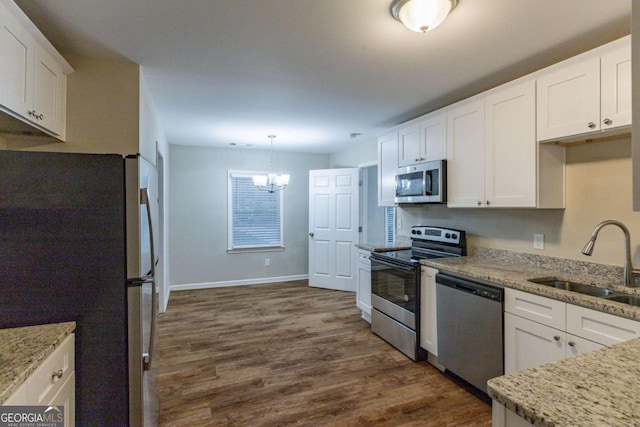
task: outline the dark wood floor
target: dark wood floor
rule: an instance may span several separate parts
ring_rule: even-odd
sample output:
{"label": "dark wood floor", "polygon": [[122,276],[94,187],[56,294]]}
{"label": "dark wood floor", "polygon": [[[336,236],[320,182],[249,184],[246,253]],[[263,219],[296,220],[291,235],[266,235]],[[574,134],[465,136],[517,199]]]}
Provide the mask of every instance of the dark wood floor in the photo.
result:
{"label": "dark wood floor", "polygon": [[159,361],[160,426],[271,426],[298,425],[322,426],[491,426],[491,407],[457,385],[426,362],[414,363],[372,333],[356,307],[354,294],[307,287],[306,281],[176,292],[172,293],[167,312],[161,315],[159,325]]}

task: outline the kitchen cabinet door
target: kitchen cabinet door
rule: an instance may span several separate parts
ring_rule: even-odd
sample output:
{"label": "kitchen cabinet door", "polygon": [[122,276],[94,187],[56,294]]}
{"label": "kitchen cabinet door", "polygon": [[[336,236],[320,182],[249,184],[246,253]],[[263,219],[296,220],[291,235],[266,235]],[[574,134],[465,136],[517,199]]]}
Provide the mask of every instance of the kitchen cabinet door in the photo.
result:
{"label": "kitchen cabinet door", "polygon": [[35,41],[10,12],[0,5],[0,53],[0,71],[0,105],[22,116],[26,116],[31,107],[32,97],[32,86],[33,52]]}
{"label": "kitchen cabinet door", "polygon": [[357,276],[356,299],[357,306],[362,312],[362,317],[370,323],[371,321],[371,263],[369,257],[371,252],[364,250],[358,250]]}
{"label": "kitchen cabinet door", "polygon": [[537,137],[539,141],[551,140],[573,135],[585,133],[600,129],[600,58],[596,56],[571,65],[566,66],[538,78],[537,83]]}
{"label": "kitchen cabinet door", "polygon": [[605,347],[604,345],[570,334],[566,334],[566,358],[572,357],[592,351],[600,349]]}
{"label": "kitchen cabinet door", "polygon": [[567,332],[604,345],[612,345],[632,339],[640,337],[640,322],[606,313],[571,304],[567,304]]}
{"label": "kitchen cabinet door", "polygon": [[440,160],[446,159],[447,148],[446,133],[446,114],[443,110],[438,110],[420,118],[418,122],[414,122],[406,126],[401,127],[399,131],[398,144],[398,167],[404,167],[429,161]]}
{"label": "kitchen cabinet door", "polygon": [[484,101],[480,100],[461,102],[461,103],[447,112],[447,128],[446,132],[447,142],[447,206],[452,207],[477,207],[483,205],[484,195],[484,140],[485,136],[484,127]]}
{"label": "kitchen cabinet door", "polygon": [[48,404],[52,406],[64,407],[64,427],[75,427],[75,372],[73,372],[59,391],[51,400]]}
{"label": "kitchen cabinet door", "polygon": [[440,110],[424,116],[420,122],[420,155],[421,161],[430,161],[446,159],[447,151],[446,129],[447,125],[446,112]]}
{"label": "kitchen cabinet door", "polygon": [[58,135],[62,135],[64,124],[64,114],[63,110],[65,103],[64,99],[66,78],[60,65],[43,49],[36,45],[35,53],[34,70],[33,101],[33,110],[37,114],[31,118],[39,125]]}
{"label": "kitchen cabinet door", "polygon": [[398,132],[395,130],[382,136],[378,140],[378,206],[386,206],[391,207],[395,206],[394,197],[395,199],[395,176],[398,169]]}
{"label": "kitchen cabinet door", "polygon": [[565,358],[565,332],[504,312],[505,337],[504,351],[505,363],[505,374],[516,372]]}
{"label": "kitchen cabinet door", "polygon": [[535,130],[536,123],[535,108],[535,82],[534,80],[490,94],[485,99],[485,111],[486,117],[485,126],[484,181],[485,187],[484,202],[487,207],[536,207],[536,174],[537,144]]}
{"label": "kitchen cabinet door", "polygon": [[401,127],[398,132],[398,166],[403,167],[419,163],[423,161],[420,146],[420,128],[418,123],[414,123],[409,125]]}
{"label": "kitchen cabinet door", "polygon": [[436,356],[438,355],[437,344],[437,315],[436,292],[436,284],[435,277],[439,270],[423,266],[421,270],[421,278],[420,282],[421,286],[420,329],[420,346],[424,349]]}
{"label": "kitchen cabinet door", "polygon": [[631,125],[632,94],[631,81],[631,48],[627,45],[625,45],[605,54],[601,58],[601,129],[605,129]]}

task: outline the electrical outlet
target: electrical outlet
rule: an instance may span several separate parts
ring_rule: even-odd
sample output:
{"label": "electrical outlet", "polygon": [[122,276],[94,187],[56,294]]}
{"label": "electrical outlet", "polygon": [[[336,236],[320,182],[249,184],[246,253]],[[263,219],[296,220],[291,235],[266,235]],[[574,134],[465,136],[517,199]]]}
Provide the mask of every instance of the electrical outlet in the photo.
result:
{"label": "electrical outlet", "polygon": [[266,267],[270,267],[271,266],[271,262],[270,258],[265,258],[265,260],[264,264]]}
{"label": "electrical outlet", "polygon": [[544,250],[544,234],[538,233],[534,233],[533,236],[533,248],[539,250]]}

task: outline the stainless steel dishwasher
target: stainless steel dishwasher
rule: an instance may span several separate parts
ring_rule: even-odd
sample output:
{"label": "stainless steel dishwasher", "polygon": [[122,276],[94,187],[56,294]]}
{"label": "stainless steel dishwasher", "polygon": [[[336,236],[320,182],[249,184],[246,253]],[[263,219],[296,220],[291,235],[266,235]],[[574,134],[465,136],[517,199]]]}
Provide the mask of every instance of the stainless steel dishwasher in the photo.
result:
{"label": "stainless steel dishwasher", "polygon": [[451,372],[487,394],[487,380],[504,374],[503,337],[503,301],[504,289],[497,285],[444,274],[436,274],[436,282],[438,362]]}

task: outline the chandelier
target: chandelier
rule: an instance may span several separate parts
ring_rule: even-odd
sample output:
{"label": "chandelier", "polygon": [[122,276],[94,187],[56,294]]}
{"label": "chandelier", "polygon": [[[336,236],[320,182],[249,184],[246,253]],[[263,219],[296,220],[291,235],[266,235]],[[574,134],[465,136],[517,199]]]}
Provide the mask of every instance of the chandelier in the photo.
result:
{"label": "chandelier", "polygon": [[283,174],[279,175],[272,172],[273,164],[273,139],[277,136],[272,134],[267,136],[270,140],[270,160],[269,173],[265,175],[253,175],[253,183],[258,190],[265,191],[272,193],[285,189],[289,182],[290,176],[287,174]]}

